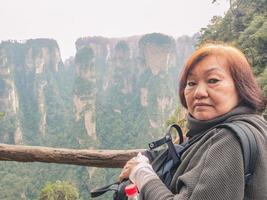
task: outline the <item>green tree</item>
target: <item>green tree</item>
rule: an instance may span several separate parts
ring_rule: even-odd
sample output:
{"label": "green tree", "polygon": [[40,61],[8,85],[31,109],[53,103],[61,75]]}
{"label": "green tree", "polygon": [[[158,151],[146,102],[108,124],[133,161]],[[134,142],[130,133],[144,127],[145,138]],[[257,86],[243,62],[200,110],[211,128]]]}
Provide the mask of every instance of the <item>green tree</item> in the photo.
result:
{"label": "green tree", "polygon": [[74,186],[67,182],[55,181],[57,182],[53,183],[48,182],[43,188],[40,195],[39,200],[79,200],[79,194],[77,190]]}

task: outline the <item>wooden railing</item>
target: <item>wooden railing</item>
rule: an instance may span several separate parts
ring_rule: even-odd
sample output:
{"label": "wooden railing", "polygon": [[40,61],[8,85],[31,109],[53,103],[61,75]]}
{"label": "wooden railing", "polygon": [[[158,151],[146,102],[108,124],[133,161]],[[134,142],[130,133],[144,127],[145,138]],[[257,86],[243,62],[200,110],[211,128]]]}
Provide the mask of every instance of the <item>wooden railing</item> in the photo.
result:
{"label": "wooden railing", "polygon": [[80,165],[93,167],[114,168],[122,168],[129,159],[137,155],[138,152],[144,151],[144,149],[124,150],[91,150],[83,149],[81,150],[75,149],[55,148],[36,146],[12,145],[0,143],[0,160],[5,161],[30,162],[37,162],[52,163],[65,164]]}

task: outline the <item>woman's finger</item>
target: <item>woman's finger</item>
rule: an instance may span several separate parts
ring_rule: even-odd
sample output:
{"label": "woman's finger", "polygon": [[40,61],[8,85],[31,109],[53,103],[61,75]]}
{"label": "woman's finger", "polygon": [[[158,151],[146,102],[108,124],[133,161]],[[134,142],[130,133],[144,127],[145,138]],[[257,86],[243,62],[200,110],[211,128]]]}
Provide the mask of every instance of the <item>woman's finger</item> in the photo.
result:
{"label": "woman's finger", "polygon": [[131,171],[139,162],[135,160],[137,159],[132,159],[130,160],[129,160],[123,168],[123,170],[122,170],[120,175],[119,176],[119,180],[122,181],[123,179],[127,179],[129,176]]}
{"label": "woman's finger", "polygon": [[119,180],[122,181],[123,179],[127,179],[128,178],[130,173],[129,174],[129,169],[125,170],[122,170],[121,174],[119,176]]}

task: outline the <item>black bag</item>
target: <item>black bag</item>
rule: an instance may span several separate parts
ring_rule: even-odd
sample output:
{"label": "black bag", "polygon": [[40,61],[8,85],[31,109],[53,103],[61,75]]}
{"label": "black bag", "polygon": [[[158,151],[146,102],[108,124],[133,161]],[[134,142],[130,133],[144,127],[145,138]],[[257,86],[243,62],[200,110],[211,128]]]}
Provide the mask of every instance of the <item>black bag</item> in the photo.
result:
{"label": "black bag", "polygon": [[[164,183],[169,185],[173,174],[180,163],[180,153],[177,151],[185,149],[182,145],[184,145],[183,140],[183,136],[181,128],[177,124],[173,124],[168,127],[167,132],[164,137],[156,141],[149,143],[149,149],[142,153],[143,155],[147,156],[154,170]],[[114,191],[113,200],[128,200],[124,192],[125,187],[131,183],[128,179],[121,182],[116,182],[112,184],[96,189],[95,189],[90,192],[92,198],[98,197],[108,191]],[[174,145],[173,143],[172,136],[171,132],[173,128],[177,131],[179,138],[179,145]],[[156,148],[163,145],[163,144],[167,144],[167,149],[159,150],[158,151],[154,150]]]}
{"label": "black bag", "polygon": [[[143,155],[147,156],[151,163],[152,167],[156,173],[165,185],[170,189],[170,185],[172,178],[174,174],[181,162],[181,157],[184,152],[192,145],[201,139],[208,131],[185,142],[183,142],[183,137],[181,128],[178,125],[174,124],[169,126],[166,134],[163,138],[148,144],[150,149],[145,151]],[[240,121],[234,121],[236,122],[226,123],[220,124],[211,128],[225,128],[231,130],[231,132],[235,134],[239,141],[241,145],[243,154],[244,164],[244,171],[245,183],[248,184],[254,171],[257,152],[257,148],[256,141],[253,134],[251,133],[252,131],[246,122]],[[93,190],[90,192],[92,198],[99,196],[103,194],[108,191],[114,191],[113,200],[128,200],[124,192],[124,188],[131,183],[129,180],[126,180],[121,182],[117,182],[104,187]],[[179,144],[173,144],[171,132],[174,127],[178,133],[179,139]],[[161,150],[156,151],[154,149],[164,144],[167,144],[168,148]]]}

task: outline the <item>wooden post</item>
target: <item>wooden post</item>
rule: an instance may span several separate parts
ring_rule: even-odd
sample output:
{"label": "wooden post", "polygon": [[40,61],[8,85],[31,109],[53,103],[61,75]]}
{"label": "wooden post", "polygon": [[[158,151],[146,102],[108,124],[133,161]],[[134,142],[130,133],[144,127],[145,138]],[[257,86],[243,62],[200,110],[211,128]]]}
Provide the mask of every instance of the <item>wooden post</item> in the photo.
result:
{"label": "wooden post", "polygon": [[88,166],[92,167],[113,168],[122,168],[128,160],[137,155],[138,152],[144,151],[144,149],[124,150],[85,150],[87,149],[79,150],[75,149],[55,148],[36,146],[10,145],[6,144],[0,144],[0,160],[5,161],[30,162],[41,162],[50,163],[67,164]]}

